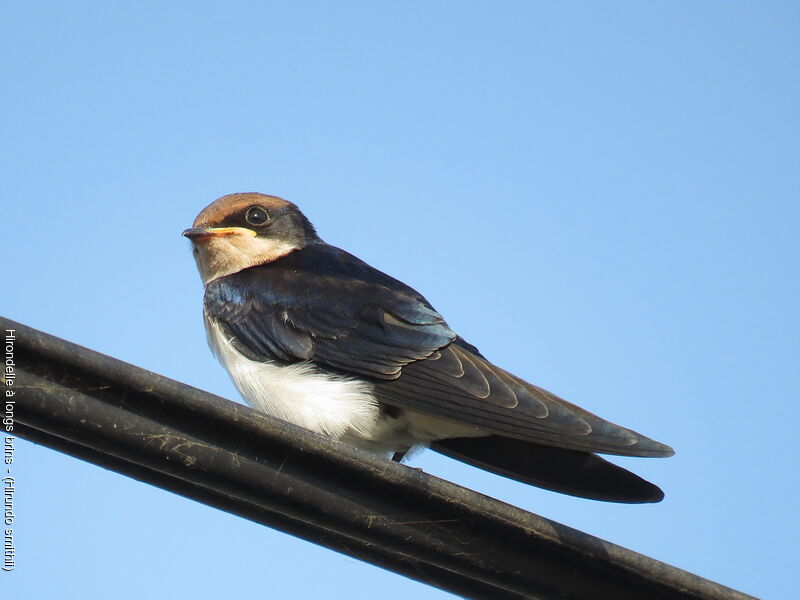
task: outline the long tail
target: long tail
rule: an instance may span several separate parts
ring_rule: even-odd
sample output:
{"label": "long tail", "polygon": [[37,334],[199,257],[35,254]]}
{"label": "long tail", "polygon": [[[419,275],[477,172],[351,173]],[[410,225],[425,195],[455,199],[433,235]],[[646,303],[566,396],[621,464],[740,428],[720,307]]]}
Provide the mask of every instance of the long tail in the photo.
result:
{"label": "long tail", "polygon": [[456,459],[497,474],[539,487],[575,496],[598,500],[625,503],[650,503],[662,501],[664,495],[661,489],[636,475],[592,453],[542,445],[511,438],[493,435],[479,438],[454,438],[433,442],[431,449]]}

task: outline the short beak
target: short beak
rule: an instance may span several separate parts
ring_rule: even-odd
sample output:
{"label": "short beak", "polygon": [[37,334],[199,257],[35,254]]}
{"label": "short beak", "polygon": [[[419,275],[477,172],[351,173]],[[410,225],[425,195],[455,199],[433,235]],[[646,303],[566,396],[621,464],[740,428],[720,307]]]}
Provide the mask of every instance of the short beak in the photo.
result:
{"label": "short beak", "polygon": [[192,228],[184,230],[181,234],[191,240],[207,238],[235,236],[237,235],[242,236],[254,237],[258,234],[253,230],[241,227],[218,227],[216,228]]}

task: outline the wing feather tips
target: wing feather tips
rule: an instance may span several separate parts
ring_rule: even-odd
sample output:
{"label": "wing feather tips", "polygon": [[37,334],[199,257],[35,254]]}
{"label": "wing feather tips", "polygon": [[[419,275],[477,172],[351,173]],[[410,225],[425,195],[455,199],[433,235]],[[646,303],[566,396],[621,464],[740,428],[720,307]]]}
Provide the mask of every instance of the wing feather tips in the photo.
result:
{"label": "wing feather tips", "polygon": [[636,434],[639,438],[635,446],[631,449],[637,452],[635,456],[645,457],[664,458],[672,457],[675,453],[673,448],[666,444],[661,443],[646,437],[639,434]]}
{"label": "wing feather tips", "polygon": [[590,424],[592,433],[586,438],[591,440],[596,444],[596,448],[586,448],[592,451],[626,456],[647,457],[670,457],[676,453],[670,446],[654,440],[637,432],[606,420],[584,409],[562,399],[558,398],[561,404]]}
{"label": "wing feather tips", "polygon": [[542,488],[579,497],[619,503],[654,503],[662,500],[665,496],[660,488],[636,475],[591,453],[553,447],[495,435],[481,438],[454,438],[433,442],[431,449],[456,459],[500,475]]}

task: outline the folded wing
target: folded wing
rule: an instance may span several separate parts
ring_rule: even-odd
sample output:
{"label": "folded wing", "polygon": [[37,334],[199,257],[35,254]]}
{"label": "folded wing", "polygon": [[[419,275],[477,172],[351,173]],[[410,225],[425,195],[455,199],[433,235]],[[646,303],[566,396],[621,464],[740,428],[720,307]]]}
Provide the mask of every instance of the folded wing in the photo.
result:
{"label": "folded wing", "polygon": [[221,321],[237,345],[253,359],[289,362],[311,360],[322,369],[368,378],[374,383],[376,395],[384,402],[467,422],[498,436],[569,450],[637,456],[670,456],[672,448],[609,422],[511,374],[493,364],[451,330],[438,312],[417,292],[337,248],[323,244],[313,244],[279,260],[213,281],[206,289],[205,310]]}

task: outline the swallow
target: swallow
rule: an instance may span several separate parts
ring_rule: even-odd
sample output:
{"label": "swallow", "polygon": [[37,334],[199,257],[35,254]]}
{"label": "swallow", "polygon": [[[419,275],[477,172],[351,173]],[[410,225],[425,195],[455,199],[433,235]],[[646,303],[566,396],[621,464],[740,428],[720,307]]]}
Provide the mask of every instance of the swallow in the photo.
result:
{"label": "swallow", "polygon": [[323,242],[310,221],[292,202],[255,192],[225,195],[203,209],[183,235],[191,240],[196,264],[205,288],[203,310],[208,343],[246,402],[262,412],[331,438],[399,460],[413,447],[426,447],[491,472],[532,485],[580,497],[624,503],[659,502],[664,496],[658,487],[596,454],[665,458],[675,453],[670,447],[601,418],[498,367],[457,334],[420,293],[343,250]]}

